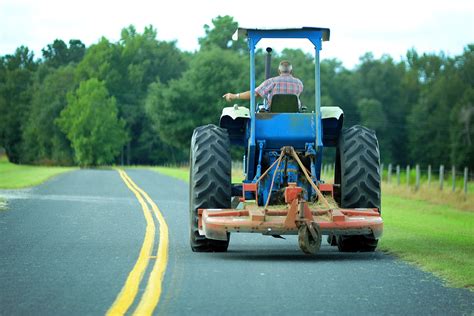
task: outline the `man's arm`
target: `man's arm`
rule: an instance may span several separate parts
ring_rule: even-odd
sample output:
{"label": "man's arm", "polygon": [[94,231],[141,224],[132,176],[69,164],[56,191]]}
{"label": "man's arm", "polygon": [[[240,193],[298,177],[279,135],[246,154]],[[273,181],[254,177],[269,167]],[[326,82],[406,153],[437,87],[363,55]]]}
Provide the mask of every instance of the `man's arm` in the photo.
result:
{"label": "man's arm", "polygon": [[[227,94],[223,95],[223,99],[224,97],[228,103],[229,102],[236,99],[246,100],[250,100],[250,95],[251,97],[250,91],[246,91],[244,92],[235,94],[231,93],[225,93]],[[259,96],[256,92],[255,95],[257,97]]]}

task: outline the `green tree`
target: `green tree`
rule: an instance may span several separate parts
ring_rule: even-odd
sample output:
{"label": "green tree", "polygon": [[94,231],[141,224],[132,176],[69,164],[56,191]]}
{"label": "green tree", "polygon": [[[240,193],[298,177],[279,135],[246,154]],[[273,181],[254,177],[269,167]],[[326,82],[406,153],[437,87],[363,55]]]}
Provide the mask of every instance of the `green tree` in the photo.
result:
{"label": "green tree", "polygon": [[26,47],[22,46],[16,49],[14,55],[7,55],[2,58],[2,75],[0,78],[0,108],[0,146],[4,148],[8,157],[11,162],[17,163],[21,162],[22,134],[23,125],[27,117],[31,100],[31,88],[33,76],[38,64],[34,61],[34,54]]}
{"label": "green tree", "polygon": [[57,38],[52,44],[48,44],[42,51],[44,62],[47,66],[57,68],[68,64],[72,62],[76,63],[80,62],[83,57],[85,53],[85,45],[79,40],[69,40],[69,48],[65,42]]}
{"label": "green tree", "polygon": [[69,50],[68,52],[69,62],[78,63],[81,61],[85,54],[86,50],[86,46],[80,40],[76,39],[73,39],[69,40]]}
{"label": "green tree", "polygon": [[84,57],[77,66],[76,70],[76,74],[78,82],[89,80],[87,79],[95,78],[106,83],[107,88],[113,96],[113,91],[118,91],[127,85],[123,84],[122,85],[123,77],[120,71],[120,51],[117,45],[111,42],[103,36],[97,44],[91,45],[87,50]]}
{"label": "green tree", "polygon": [[341,62],[335,59],[326,59],[321,61],[321,74],[322,106],[338,106],[342,108],[344,112],[344,123],[346,127],[349,127],[361,123],[359,112],[357,105],[357,92],[356,81],[354,72],[350,71],[343,67]]}
{"label": "green tree", "polygon": [[206,23],[204,26],[205,36],[198,39],[199,43],[201,49],[210,49],[216,47],[223,49],[231,49],[243,53],[247,51],[247,45],[244,39],[240,38],[236,41],[232,41],[232,36],[238,28],[238,23],[230,16],[226,15],[224,16],[218,16],[212,20],[212,27]]}
{"label": "green tree", "polygon": [[115,92],[121,115],[126,120],[129,133],[131,137],[127,153],[130,153],[130,160],[134,163],[157,163],[150,158],[160,156],[157,152],[161,149],[157,146],[159,142],[156,137],[150,137],[153,132],[146,116],[144,105],[149,85],[158,79],[165,84],[172,79],[178,78],[187,67],[186,63],[175,42],[158,41],[156,29],[151,26],[145,28],[143,34],[136,33],[135,27],[131,26],[122,30],[122,35],[120,43],[121,56],[120,57],[123,75],[126,80],[126,87],[120,91]]}
{"label": "green tree", "polygon": [[151,124],[144,124],[147,120],[144,108],[144,104],[149,85],[156,80],[166,83],[170,80],[178,78],[187,67],[187,60],[177,47],[175,42],[157,41],[157,31],[151,26],[146,27],[142,35],[132,26],[122,29],[121,40],[115,44],[104,38],[97,44],[90,47],[83,60],[78,66],[78,79],[85,80],[92,78],[97,78],[105,83],[110,94],[115,97],[120,117],[125,119],[129,142],[124,150],[127,161],[131,163],[155,163],[150,157],[158,155],[153,152],[157,150],[155,142],[145,141],[152,134]]}
{"label": "green tree", "polygon": [[[456,86],[458,86],[459,82],[454,82],[448,79],[448,72],[451,72],[450,61],[441,57],[431,56],[425,55],[422,60],[418,60],[421,87],[420,94],[416,104],[414,104],[407,118],[408,125],[409,156],[413,162],[421,163],[425,165],[432,163],[449,165],[450,161],[450,156],[449,133],[447,127],[453,103],[451,101],[454,95],[458,93]],[[437,64],[440,70],[433,70],[432,65]],[[423,74],[430,73],[437,73],[428,77]],[[434,63],[435,57],[440,60]],[[431,69],[429,72],[425,69]]]}
{"label": "green tree", "polygon": [[451,111],[450,123],[451,127],[449,130],[451,143],[451,162],[458,167],[468,166],[472,171],[474,168],[474,44],[466,47],[463,54],[455,58],[453,63],[453,67],[456,71],[456,80],[451,79],[450,83],[457,81],[458,93],[453,97],[458,97],[457,101],[451,101],[455,104]]}
{"label": "green tree", "polygon": [[125,124],[124,121],[117,118],[117,110],[115,98],[110,97],[104,83],[94,78],[81,83],[78,89],[75,93],[70,93],[67,98],[68,104],[66,108],[62,111],[57,123],[70,141],[74,150],[75,159],[78,164],[82,166],[90,166],[110,164],[114,162],[127,138],[124,128]]}
{"label": "green tree", "polygon": [[374,130],[377,131],[377,136],[379,143],[380,152],[382,157],[391,157],[391,153],[390,150],[391,146],[390,141],[390,137],[389,133],[386,128],[388,124],[388,120],[382,104],[377,100],[364,98],[358,101],[357,106],[359,112],[360,118],[360,122],[362,125]]}
{"label": "green tree", "polygon": [[223,106],[229,106],[223,101],[222,96],[226,91],[242,91],[248,88],[248,67],[244,60],[236,53],[230,50],[223,50],[219,48],[213,48],[208,50],[201,51],[194,56],[189,68],[180,79],[170,81],[167,87],[158,82],[150,86],[146,104],[147,111],[152,119],[155,130],[159,133],[162,140],[169,145],[179,147],[184,153],[188,150],[191,136],[193,129],[198,126],[211,123],[217,123]]}
{"label": "green tree", "polygon": [[[357,100],[368,99],[379,103],[383,109],[381,111],[375,107],[366,108],[366,111],[377,110],[370,116],[371,120],[375,120],[380,122],[374,122],[375,126],[382,126],[381,122],[387,122],[386,126],[376,130],[379,141],[383,146],[388,146],[388,148],[381,148],[381,159],[386,162],[399,163],[406,162],[407,152],[406,144],[407,140],[406,118],[408,111],[408,105],[402,102],[404,100],[403,93],[402,84],[405,73],[405,67],[404,63],[396,64],[391,57],[385,55],[379,60],[374,59],[373,55],[369,53],[361,57],[361,63],[357,68],[355,73]],[[382,112],[385,114],[384,117],[376,116]]]}
{"label": "green tree", "polygon": [[460,101],[456,105],[451,113],[452,128],[450,129],[451,143],[451,162],[458,167],[468,166],[471,170],[474,169],[474,89],[471,87],[466,89]]}
{"label": "green tree", "polygon": [[50,70],[43,80],[37,73],[33,89],[33,93],[31,107],[23,131],[23,161],[30,163],[47,163],[65,165],[69,165],[73,164],[73,152],[69,141],[64,134],[54,122],[59,116],[61,112],[67,105],[67,101],[66,97],[68,92],[71,92],[77,87],[74,79],[75,71],[74,66],[68,66]]}

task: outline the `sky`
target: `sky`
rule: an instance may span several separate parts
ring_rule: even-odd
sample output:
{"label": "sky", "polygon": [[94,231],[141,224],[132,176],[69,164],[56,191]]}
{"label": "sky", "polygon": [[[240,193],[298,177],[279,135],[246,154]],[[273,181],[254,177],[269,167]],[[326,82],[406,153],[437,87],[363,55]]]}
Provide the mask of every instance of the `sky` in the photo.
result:
{"label": "sky", "polygon": [[[178,48],[188,51],[198,50],[198,38],[204,35],[204,24],[212,25],[212,19],[220,15],[230,15],[243,27],[299,27],[304,26],[331,28],[331,41],[323,43],[321,58],[335,58],[343,62],[344,67],[351,68],[357,65],[361,56],[370,51],[378,58],[387,53],[397,61],[404,57],[408,49],[414,48],[420,53],[445,53],[450,56],[462,54],[467,44],[474,43],[474,0],[425,1],[407,0],[387,1],[359,0],[355,1],[327,0],[260,1],[256,0],[199,0],[195,1],[173,0],[136,0],[130,1],[86,0],[0,0],[0,55],[12,54],[18,46],[24,45],[34,51],[36,57],[41,57],[41,49],[59,38],[67,42],[71,39],[79,39],[88,46],[97,42],[103,36],[114,42],[119,40],[122,28],[132,25],[141,33],[146,25],[153,25],[157,30],[159,40],[176,40]],[[300,48],[310,53],[314,49],[308,41],[281,42],[270,45],[280,51],[283,47]],[[258,47],[266,47],[270,44],[262,41]]]}

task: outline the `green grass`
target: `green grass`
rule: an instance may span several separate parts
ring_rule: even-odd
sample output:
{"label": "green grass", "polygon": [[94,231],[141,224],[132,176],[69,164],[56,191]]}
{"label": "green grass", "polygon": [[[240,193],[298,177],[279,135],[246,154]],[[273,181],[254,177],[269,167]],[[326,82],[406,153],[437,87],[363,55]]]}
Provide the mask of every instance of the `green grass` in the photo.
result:
{"label": "green grass", "polygon": [[386,195],[392,195],[410,199],[425,201],[435,204],[442,205],[447,205],[454,209],[468,211],[474,213],[474,194],[471,193],[466,195],[462,192],[459,191],[455,192],[448,190],[441,191],[436,187],[421,186],[419,190],[415,190],[413,187],[399,186],[382,182],[382,192]]}
{"label": "green grass", "polygon": [[179,168],[159,167],[151,167],[152,170],[156,171],[169,176],[188,182],[189,180],[189,169],[187,168]]}
{"label": "green grass", "polygon": [[382,214],[384,221],[384,234],[379,245],[379,249],[392,253],[407,261],[414,263],[423,269],[434,273],[447,281],[450,286],[474,288],[474,235],[474,213],[459,210],[446,205],[438,205],[423,201],[403,198],[395,195],[383,194],[382,207]]}
{"label": "green grass", "polygon": [[[189,169],[186,167],[151,167],[152,170],[159,172],[166,175],[180,179],[186,182],[190,181],[189,180]],[[241,182],[243,179],[242,171],[240,170],[233,170],[232,173],[232,182],[235,183]]]}
{"label": "green grass", "polygon": [[34,186],[42,183],[48,179],[59,174],[75,169],[76,168],[64,167],[48,167],[40,166],[18,165],[10,163],[5,156],[0,157],[0,189],[14,189]]}
{"label": "green grass", "polygon": [[[452,172],[451,168],[445,168],[444,175],[443,190],[451,192],[452,190]],[[455,190],[460,192],[463,191],[464,185],[464,169],[458,170],[456,172]],[[439,176],[437,168],[433,168],[430,183],[430,187],[435,188],[439,188]],[[416,183],[416,171],[415,166],[412,166],[410,170],[409,177],[409,183],[411,187],[414,187]],[[400,186],[407,186],[406,166],[400,170]],[[428,178],[427,171],[423,170],[420,175],[420,186],[428,186]],[[395,166],[393,166],[392,169],[391,179],[390,183],[396,186],[397,182],[397,178]],[[388,181],[388,173],[387,166],[385,166],[382,175],[384,183]],[[468,190],[471,194],[474,192],[474,182],[470,180],[467,184]]]}
{"label": "green grass", "polygon": [[[386,194],[384,189],[382,196],[382,208],[384,223],[384,234],[379,245],[379,249],[390,253],[418,266],[424,270],[434,273],[446,281],[449,286],[463,287],[474,289],[474,233],[474,212],[460,210],[452,206],[432,203],[427,201],[420,200],[420,196],[400,196],[391,192]],[[170,168],[161,167],[153,169],[161,173],[188,181],[188,170],[184,168]],[[239,172],[233,172],[233,180],[239,178]]]}

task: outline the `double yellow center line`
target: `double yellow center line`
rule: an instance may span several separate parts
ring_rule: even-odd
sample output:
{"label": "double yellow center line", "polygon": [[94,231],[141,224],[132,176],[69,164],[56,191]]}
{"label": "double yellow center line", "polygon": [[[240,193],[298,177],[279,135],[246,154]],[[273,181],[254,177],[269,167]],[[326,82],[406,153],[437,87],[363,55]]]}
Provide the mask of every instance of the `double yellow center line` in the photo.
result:
{"label": "double yellow center line", "polygon": [[[125,171],[118,169],[119,174],[127,186],[135,195],[141,205],[146,222],[146,228],[145,237],[140,251],[139,256],[124,285],[113,304],[107,312],[107,315],[124,315],[134,302],[138,292],[139,287],[148,265],[150,259],[155,258],[152,254],[156,230],[153,215],[155,216],[159,224],[159,243],[156,255],[156,260],[148,278],[146,288],[133,314],[136,315],[151,315],[158,303],[162,289],[162,282],[165,272],[168,259],[168,249],[169,245],[168,234],[168,227],[160,211],[149,195],[135,184]],[[152,211],[148,207],[151,206]]]}

